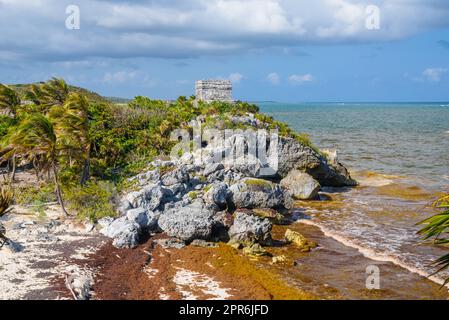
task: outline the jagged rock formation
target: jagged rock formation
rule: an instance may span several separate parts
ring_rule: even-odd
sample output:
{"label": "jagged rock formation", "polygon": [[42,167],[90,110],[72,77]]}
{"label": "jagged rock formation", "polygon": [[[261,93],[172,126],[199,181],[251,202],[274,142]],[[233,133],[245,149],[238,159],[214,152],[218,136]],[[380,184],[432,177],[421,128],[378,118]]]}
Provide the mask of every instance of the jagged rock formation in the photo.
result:
{"label": "jagged rock formation", "polygon": [[[168,161],[157,160],[148,165],[151,169],[131,179],[134,184],[133,191],[123,196],[118,206],[120,217],[114,221],[108,220],[99,221],[103,227],[102,233],[114,239],[113,245],[122,248],[132,248],[137,246],[143,235],[156,232],[164,232],[178,242],[189,244],[195,240],[212,241],[229,241],[236,243],[243,243],[255,254],[263,254],[255,244],[269,245],[271,241],[271,228],[273,223],[281,223],[285,218],[279,213],[293,207],[293,196],[302,199],[315,198],[321,186],[351,186],[356,184],[344,166],[339,163],[336,157],[329,159],[311,148],[292,138],[280,137],[277,143],[272,145],[267,141],[268,158],[276,160],[277,170],[270,175],[260,175],[268,164],[249,153],[251,149],[245,133],[235,133],[224,140],[216,139],[196,150],[183,154],[179,159]],[[232,157],[232,161],[216,161],[222,155],[232,154],[237,149],[246,151],[240,158]],[[254,115],[249,114],[239,119],[244,122],[251,121],[258,127],[264,127],[263,123],[254,120]],[[290,241],[299,245],[301,239],[292,236]]]}

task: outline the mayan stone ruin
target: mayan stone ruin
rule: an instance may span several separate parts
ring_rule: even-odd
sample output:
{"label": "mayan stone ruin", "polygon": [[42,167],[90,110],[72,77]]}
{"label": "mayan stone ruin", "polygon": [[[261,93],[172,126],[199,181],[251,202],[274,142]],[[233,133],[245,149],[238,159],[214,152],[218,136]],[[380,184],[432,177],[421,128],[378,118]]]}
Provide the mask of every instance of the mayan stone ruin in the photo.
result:
{"label": "mayan stone ruin", "polygon": [[196,94],[197,100],[208,102],[218,101],[229,102],[233,102],[232,93],[232,82],[228,80],[201,80],[196,82]]}

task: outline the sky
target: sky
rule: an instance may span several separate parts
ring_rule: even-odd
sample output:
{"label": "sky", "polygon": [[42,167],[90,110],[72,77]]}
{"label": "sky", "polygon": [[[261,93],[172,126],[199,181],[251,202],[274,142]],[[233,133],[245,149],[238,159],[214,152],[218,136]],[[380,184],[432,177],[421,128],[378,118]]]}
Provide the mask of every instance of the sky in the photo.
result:
{"label": "sky", "polygon": [[27,83],[47,80],[52,77],[62,77],[71,84],[87,88],[106,96],[130,98],[140,95],[163,99],[173,99],[181,95],[189,96],[194,93],[194,82],[200,79],[229,79],[233,81],[235,99],[254,101],[304,102],[311,101],[449,101],[449,0],[173,0],[143,0],[131,1],[107,0],[0,0],[0,83]]}

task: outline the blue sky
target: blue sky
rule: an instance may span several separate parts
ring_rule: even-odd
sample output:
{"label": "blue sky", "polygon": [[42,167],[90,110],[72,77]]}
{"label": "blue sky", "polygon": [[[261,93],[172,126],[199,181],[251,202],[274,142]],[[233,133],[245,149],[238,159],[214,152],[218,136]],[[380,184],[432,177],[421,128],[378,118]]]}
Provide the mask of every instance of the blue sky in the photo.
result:
{"label": "blue sky", "polygon": [[[171,1],[153,0],[125,1],[109,0],[0,0],[0,83],[25,83],[45,80],[53,76],[62,77],[72,84],[88,88],[108,96],[132,97],[138,95],[167,99],[193,94],[195,80],[213,78],[231,79],[234,83],[234,98],[245,100],[270,100],[291,102],[312,101],[449,101],[449,1],[445,0],[370,0],[206,0],[177,0]],[[74,3],[80,10],[80,30],[66,29],[66,7]],[[379,8],[379,29],[367,29],[366,22],[373,12],[366,9],[372,4]]]}

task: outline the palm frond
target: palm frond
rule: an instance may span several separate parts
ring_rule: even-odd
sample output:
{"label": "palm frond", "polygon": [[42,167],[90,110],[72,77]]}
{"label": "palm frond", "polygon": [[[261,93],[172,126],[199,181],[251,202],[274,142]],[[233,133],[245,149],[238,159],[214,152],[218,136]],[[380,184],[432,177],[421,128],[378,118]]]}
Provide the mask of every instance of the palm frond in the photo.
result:
{"label": "palm frond", "polygon": [[[434,208],[445,210],[444,211],[421,222],[419,224],[424,226],[418,233],[425,240],[433,239],[433,243],[439,245],[445,245],[449,244],[449,195],[440,198],[433,203]],[[449,253],[435,261],[434,265],[439,268],[434,274],[437,274],[449,268]],[[448,278],[444,285],[449,284],[449,280]]]}

